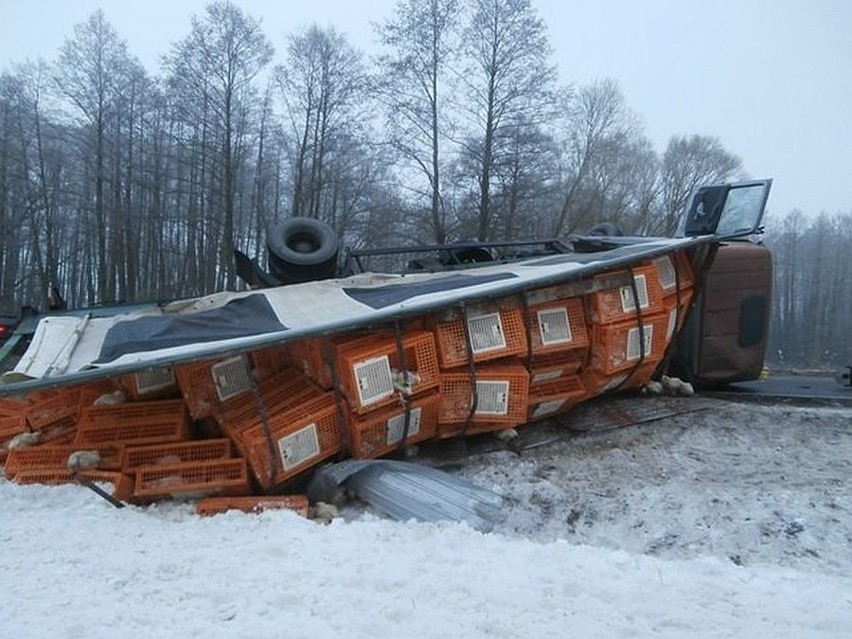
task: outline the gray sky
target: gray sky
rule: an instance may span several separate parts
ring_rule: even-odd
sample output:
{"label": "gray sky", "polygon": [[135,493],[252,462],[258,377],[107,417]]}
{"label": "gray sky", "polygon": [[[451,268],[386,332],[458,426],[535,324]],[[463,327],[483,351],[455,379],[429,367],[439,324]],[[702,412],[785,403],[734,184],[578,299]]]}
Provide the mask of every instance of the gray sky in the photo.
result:
{"label": "gray sky", "polygon": [[[646,133],[661,154],[670,136],[695,133],[720,137],[726,148],[740,156],[751,176],[775,178],[769,208],[777,218],[797,206],[808,214],[852,212],[852,38],[852,2],[845,0],[531,0],[548,27],[562,83],[583,83],[610,76],[619,82],[629,106],[643,119]],[[191,14],[202,12],[206,0],[0,0],[0,69],[29,58],[54,59],[64,39],[72,34],[74,26],[100,6],[134,54],[153,72],[158,72],[159,57],[189,31]],[[344,31],[355,45],[366,50],[372,42],[372,23],[391,17],[394,0],[234,0],[250,14],[262,18],[265,31],[280,52],[286,35],[312,21]]]}

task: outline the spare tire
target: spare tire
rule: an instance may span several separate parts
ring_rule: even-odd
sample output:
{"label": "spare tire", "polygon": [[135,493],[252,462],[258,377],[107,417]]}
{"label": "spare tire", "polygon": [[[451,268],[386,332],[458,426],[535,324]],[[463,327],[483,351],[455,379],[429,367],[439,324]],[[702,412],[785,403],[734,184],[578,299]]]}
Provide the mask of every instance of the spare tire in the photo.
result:
{"label": "spare tire", "polygon": [[268,270],[277,278],[286,283],[295,283],[332,278],[337,274],[338,258],[340,242],[334,231],[329,225],[312,218],[294,217],[272,225],[268,230],[267,244],[268,252]]}

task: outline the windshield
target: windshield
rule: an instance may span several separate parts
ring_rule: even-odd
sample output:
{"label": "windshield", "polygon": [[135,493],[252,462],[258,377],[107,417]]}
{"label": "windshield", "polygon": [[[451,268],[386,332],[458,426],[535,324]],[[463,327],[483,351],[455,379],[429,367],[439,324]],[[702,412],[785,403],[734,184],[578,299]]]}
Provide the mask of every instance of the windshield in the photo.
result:
{"label": "windshield", "polygon": [[758,223],[762,214],[764,195],[764,184],[755,184],[738,187],[732,187],[728,193],[725,203],[716,231],[716,235],[733,235],[752,231]]}

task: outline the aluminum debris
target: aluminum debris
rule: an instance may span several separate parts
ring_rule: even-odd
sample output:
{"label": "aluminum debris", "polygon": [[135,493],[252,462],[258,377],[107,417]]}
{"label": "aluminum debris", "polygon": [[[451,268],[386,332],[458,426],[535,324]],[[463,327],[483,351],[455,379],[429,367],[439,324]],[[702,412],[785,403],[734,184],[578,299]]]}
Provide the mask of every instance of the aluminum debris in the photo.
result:
{"label": "aluminum debris", "polygon": [[409,462],[393,460],[347,460],[320,468],[316,473],[308,489],[308,495],[312,502],[334,500],[342,487],[393,519],[401,521],[412,519],[425,522],[446,521],[464,521],[477,530],[488,532],[506,516],[503,510],[503,499],[500,495],[437,469]]}

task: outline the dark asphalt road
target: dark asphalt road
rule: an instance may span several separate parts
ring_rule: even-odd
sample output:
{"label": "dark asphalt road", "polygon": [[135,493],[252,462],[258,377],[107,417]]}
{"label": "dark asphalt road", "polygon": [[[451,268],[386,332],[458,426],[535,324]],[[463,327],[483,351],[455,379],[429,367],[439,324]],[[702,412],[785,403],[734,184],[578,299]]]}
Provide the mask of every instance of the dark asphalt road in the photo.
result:
{"label": "dark asphalt road", "polygon": [[753,396],[755,400],[778,398],[787,398],[796,400],[835,403],[852,406],[852,388],[842,386],[831,376],[775,375],[771,375],[765,379],[731,384],[723,390],[708,392],[707,394],[720,396],[735,395],[745,398]]}

